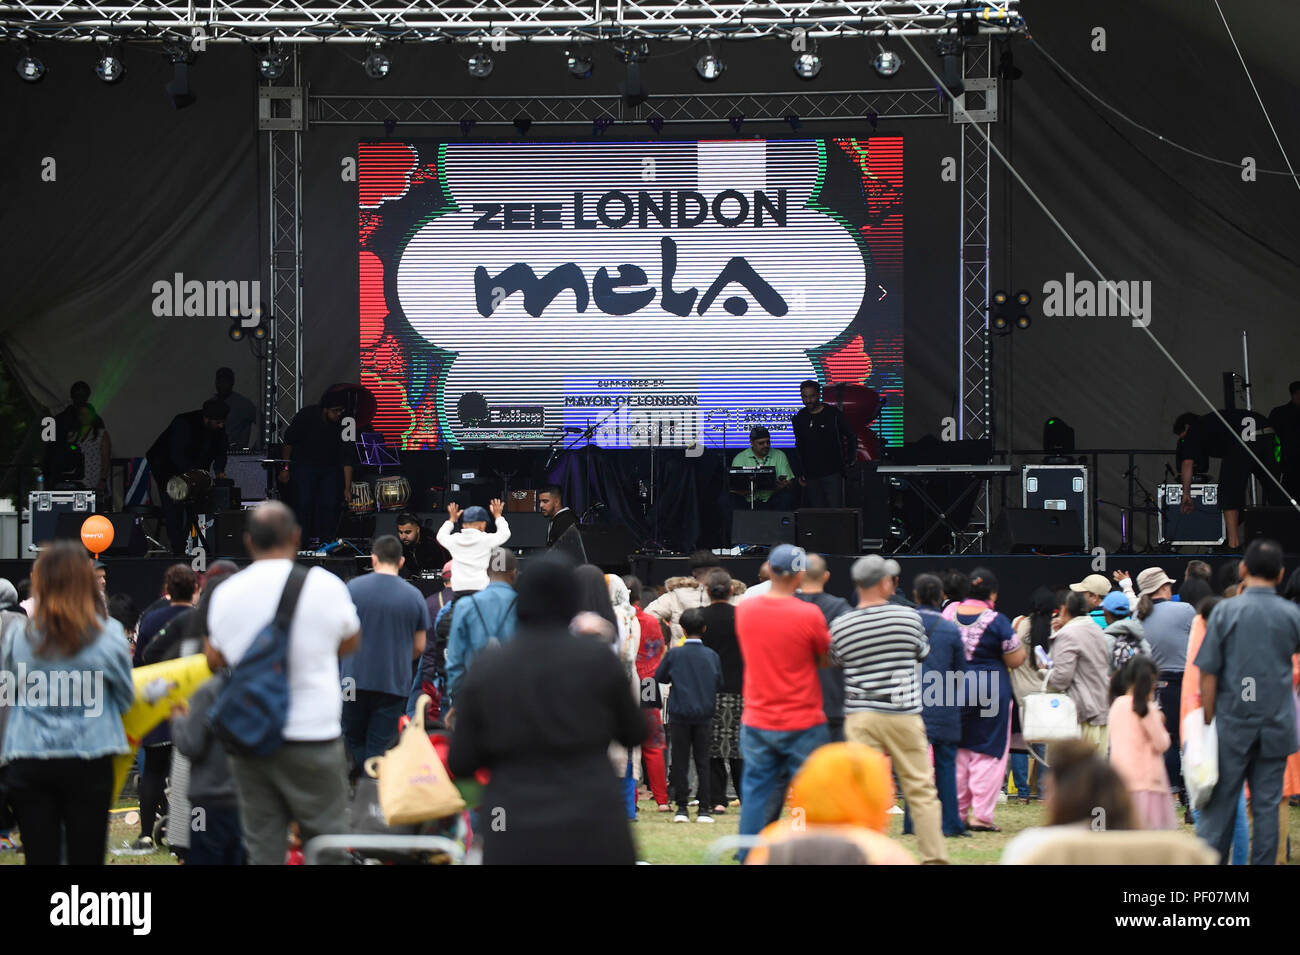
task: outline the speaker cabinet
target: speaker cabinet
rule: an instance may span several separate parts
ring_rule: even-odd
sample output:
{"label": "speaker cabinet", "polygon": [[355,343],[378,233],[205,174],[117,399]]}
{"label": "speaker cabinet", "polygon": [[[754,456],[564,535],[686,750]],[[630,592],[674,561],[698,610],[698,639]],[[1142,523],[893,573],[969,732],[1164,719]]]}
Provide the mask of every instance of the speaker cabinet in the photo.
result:
{"label": "speaker cabinet", "polygon": [[861,552],[861,511],[853,508],[801,508],[796,511],[796,543],[807,551],[823,554],[851,555]]}
{"label": "speaker cabinet", "polygon": [[[111,521],[114,532],[113,543],[100,557],[143,557],[147,551],[147,543],[137,515],[126,513],[107,513],[102,515]],[[81,526],[90,514],[62,512],[57,515],[54,538],[63,539],[80,540]]]}
{"label": "speaker cabinet", "polygon": [[209,557],[216,559],[229,559],[248,560],[250,556],[245,547],[243,537],[246,526],[247,512],[242,510],[221,511],[213,516],[213,526],[209,535]]}
{"label": "speaker cabinet", "polygon": [[578,527],[587,562],[598,566],[607,571],[630,568],[630,556],[636,548],[637,544],[630,530],[624,524],[606,523],[594,523]]}
{"label": "speaker cabinet", "polygon": [[795,511],[786,511],[737,509],[733,516],[732,545],[745,545],[774,546],[780,543],[794,544],[796,540]]}
{"label": "speaker cabinet", "polygon": [[1068,511],[1009,508],[1002,511],[990,532],[990,551],[1004,553],[1074,553],[1086,551],[1082,515],[1076,511]]}
{"label": "speaker cabinet", "polygon": [[549,518],[535,511],[511,513],[506,516],[511,535],[506,546],[514,550],[544,548],[550,524]]}
{"label": "speaker cabinet", "polygon": [[1243,547],[1252,540],[1262,537],[1278,541],[1285,553],[1290,554],[1300,553],[1300,514],[1290,507],[1255,507],[1247,506],[1243,511],[1242,521],[1243,525],[1242,538]]}

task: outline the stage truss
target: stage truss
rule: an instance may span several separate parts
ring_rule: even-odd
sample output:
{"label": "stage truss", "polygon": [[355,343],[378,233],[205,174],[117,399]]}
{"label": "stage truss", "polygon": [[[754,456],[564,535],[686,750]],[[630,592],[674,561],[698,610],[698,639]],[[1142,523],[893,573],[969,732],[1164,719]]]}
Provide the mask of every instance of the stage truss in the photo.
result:
{"label": "stage truss", "polygon": [[88,41],[113,36],[159,41],[201,35],[209,42],[245,42],[272,39],[284,43],[355,42],[572,42],[586,40],[654,39],[692,41],[709,38],[750,39],[791,36],[798,29],[811,39],[892,35],[936,36],[953,30],[959,19],[967,19],[969,31],[1000,33],[1022,29],[1016,1],[988,3],[977,0],[867,0],[857,3],[823,2],[753,2],[749,0],[463,0],[437,4],[431,0],[356,0],[334,4],[305,0],[261,0],[195,3],[176,0],[40,3],[0,3],[0,36]]}

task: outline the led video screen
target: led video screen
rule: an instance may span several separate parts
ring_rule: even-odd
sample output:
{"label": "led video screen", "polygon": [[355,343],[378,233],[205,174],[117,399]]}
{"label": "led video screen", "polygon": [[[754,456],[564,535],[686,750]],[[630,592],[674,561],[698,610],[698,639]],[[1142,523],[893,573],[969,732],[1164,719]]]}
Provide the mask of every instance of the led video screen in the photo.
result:
{"label": "led video screen", "polygon": [[376,428],[402,449],[489,445],[546,446],[565,439],[608,447],[668,446],[742,447],[753,425],[767,426],[777,447],[791,446],[790,418],[799,408],[799,381],[850,382],[872,387],[886,399],[875,429],[885,445],[901,444],[903,427],[903,139],[893,135],[867,138],[618,142],[383,142],[358,145],[361,381],[377,398]]}

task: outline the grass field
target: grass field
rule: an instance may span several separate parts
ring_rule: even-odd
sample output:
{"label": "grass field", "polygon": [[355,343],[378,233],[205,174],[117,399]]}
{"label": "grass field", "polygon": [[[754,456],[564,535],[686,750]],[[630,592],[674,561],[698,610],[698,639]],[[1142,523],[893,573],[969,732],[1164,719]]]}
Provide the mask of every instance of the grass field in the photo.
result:
{"label": "grass field", "polygon": [[[709,863],[708,847],[719,837],[737,834],[740,807],[731,808],[725,815],[718,815],[713,825],[695,823],[673,824],[673,813],[658,813],[652,801],[641,801],[639,819],[631,825],[640,860],[659,865],[696,865]],[[1007,842],[1023,829],[1043,824],[1045,811],[1041,803],[1034,802],[1027,806],[1012,801],[998,806],[995,822],[1004,830],[999,833],[974,833],[970,838],[949,838],[947,844],[952,864],[975,865],[996,864]],[[108,855],[106,861],[112,865],[174,865],[177,861],[164,849],[149,855]],[[117,811],[110,825],[110,848],[119,848],[138,837],[138,825],[128,826],[124,820],[125,812]],[[902,814],[890,817],[889,834],[916,857],[917,853],[916,837],[902,835]],[[1291,833],[1300,835],[1300,808],[1291,807]],[[2,853],[0,864],[20,864],[24,858],[21,854]],[[1300,846],[1293,835],[1293,843],[1297,848],[1289,864],[1300,864]],[[1182,830],[1191,833],[1191,826],[1179,826]],[[134,808],[123,802],[121,809]],[[714,858],[714,862],[732,862]]]}

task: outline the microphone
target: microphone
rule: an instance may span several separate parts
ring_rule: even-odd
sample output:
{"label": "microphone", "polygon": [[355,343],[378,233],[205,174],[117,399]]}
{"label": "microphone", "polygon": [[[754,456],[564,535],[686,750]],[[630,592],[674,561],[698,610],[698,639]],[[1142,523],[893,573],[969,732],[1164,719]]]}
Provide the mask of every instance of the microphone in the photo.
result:
{"label": "microphone", "polygon": [[317,553],[324,554],[328,554],[339,548],[344,547],[346,542],[341,539],[336,539],[336,540],[320,547]]}
{"label": "microphone", "polygon": [[563,429],[564,433],[571,434],[579,434],[583,433],[585,429],[579,427],[573,426],[565,426]]}

